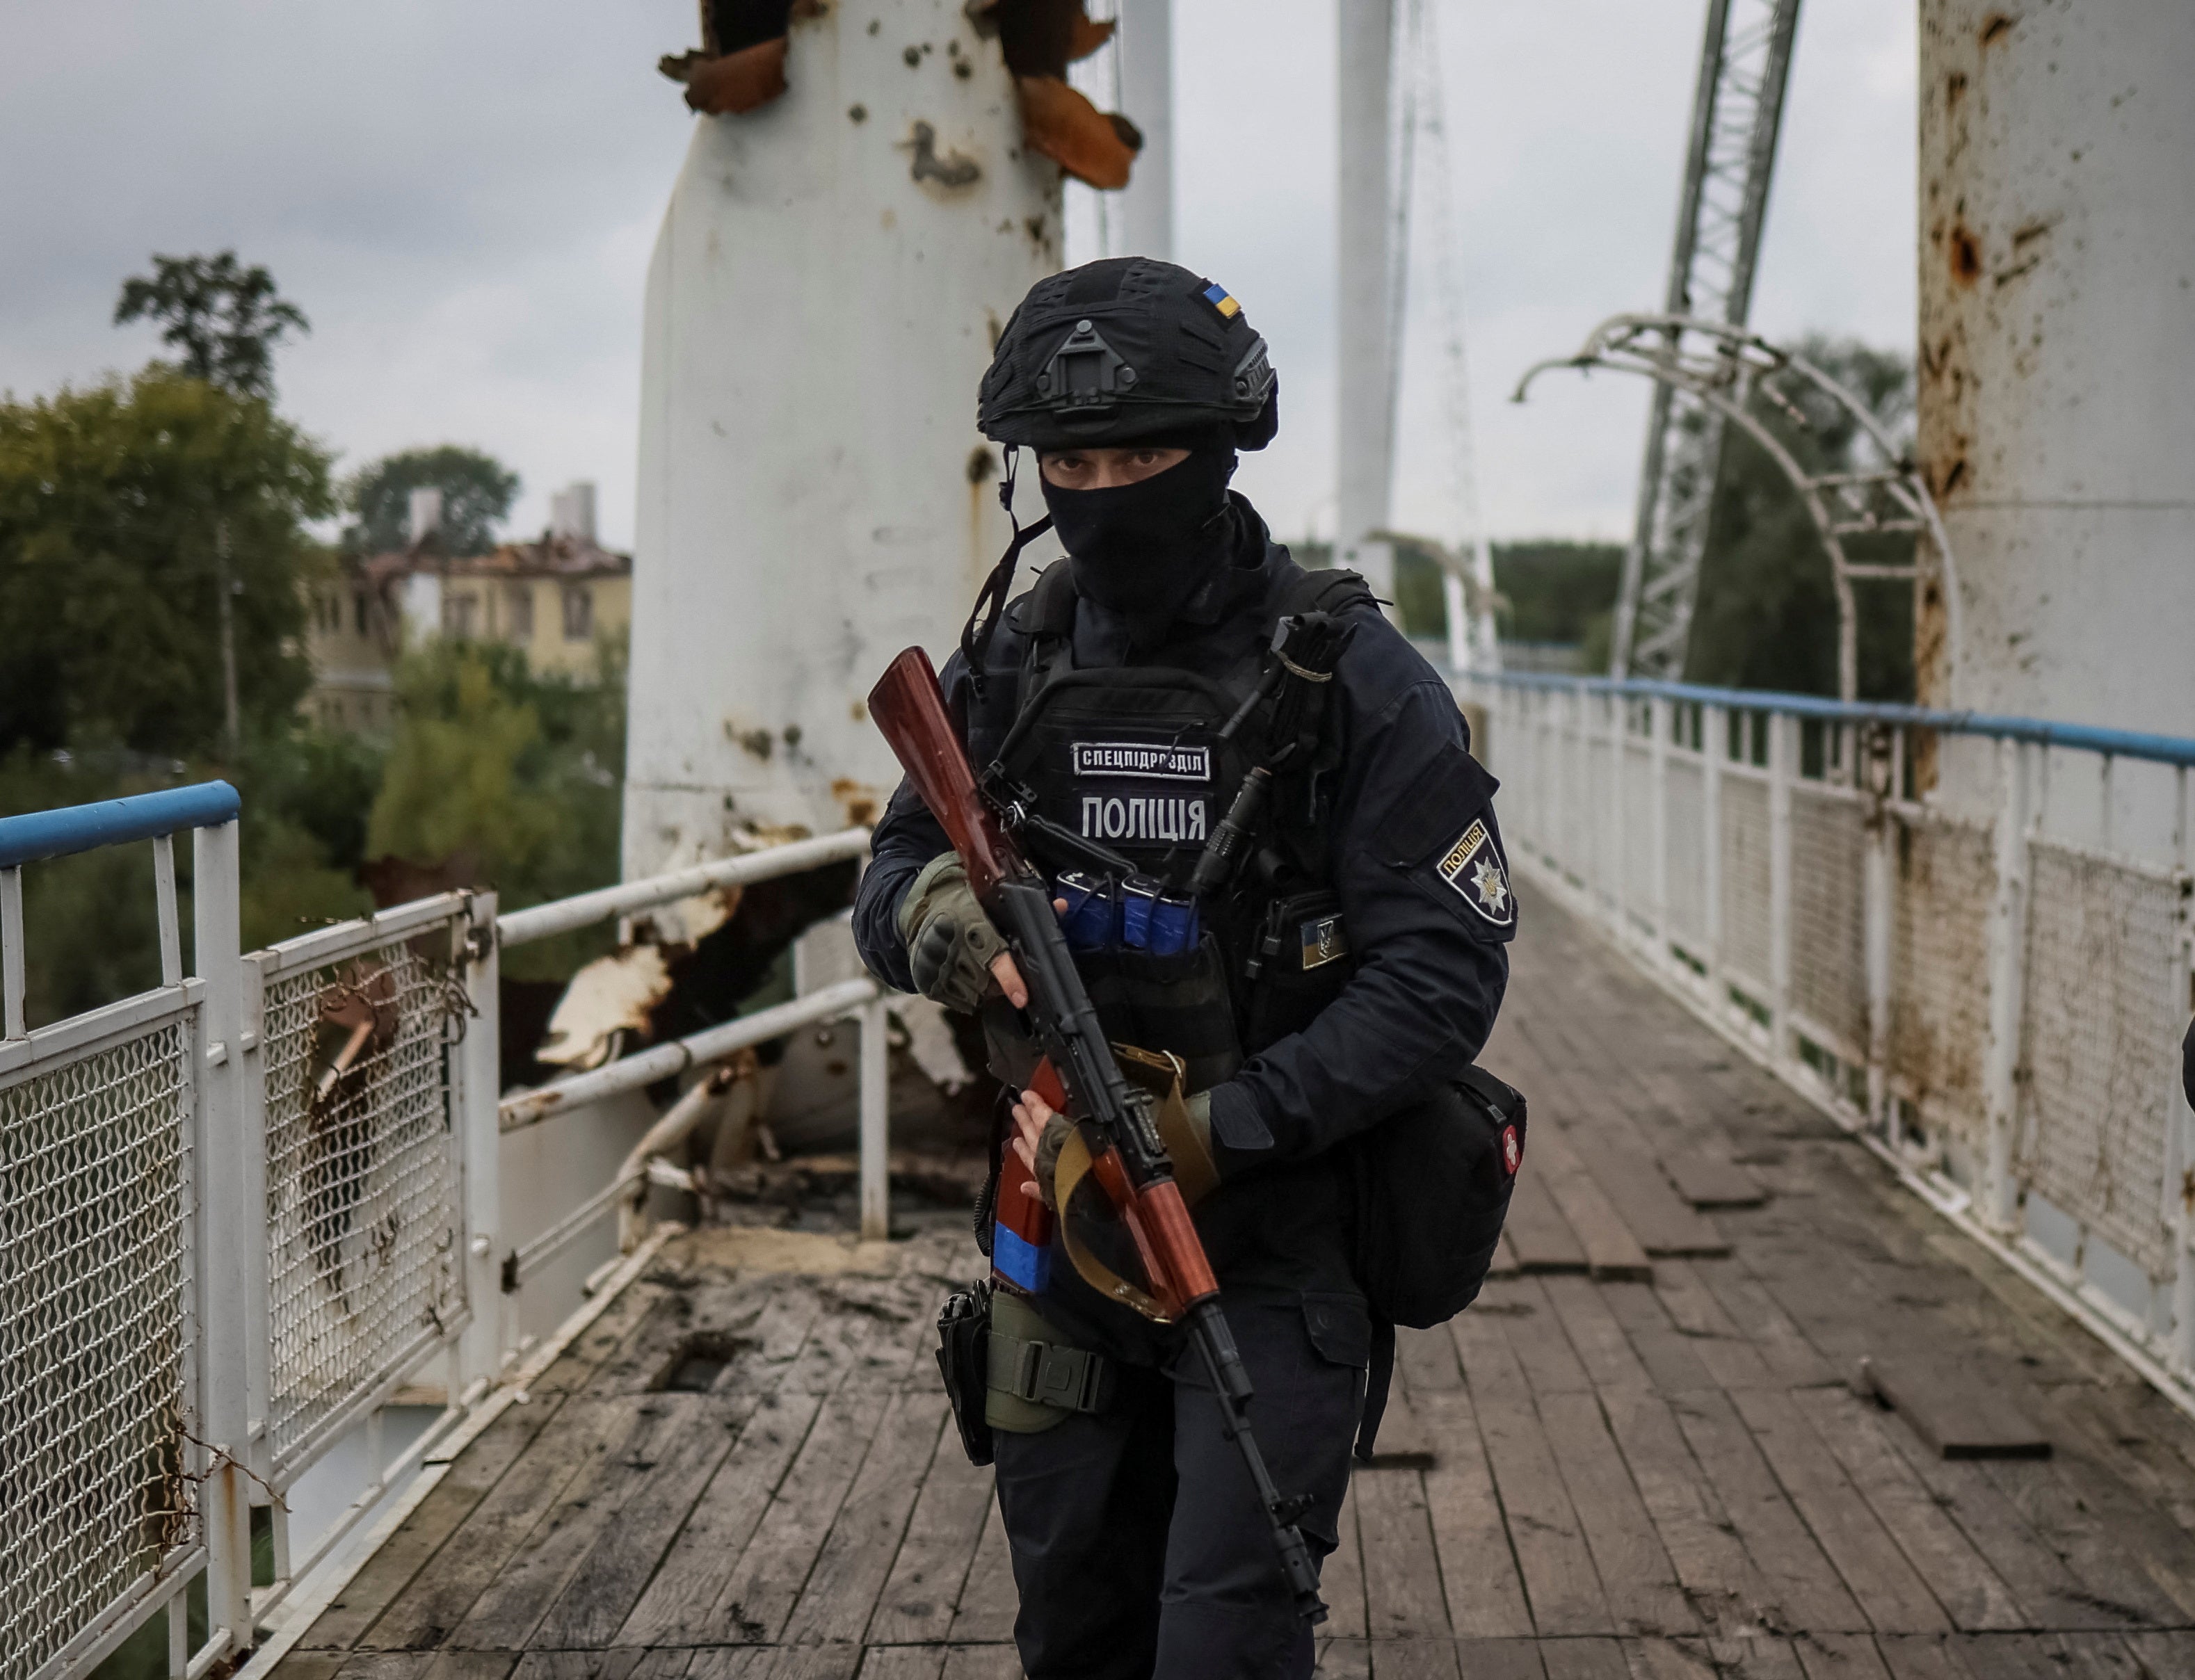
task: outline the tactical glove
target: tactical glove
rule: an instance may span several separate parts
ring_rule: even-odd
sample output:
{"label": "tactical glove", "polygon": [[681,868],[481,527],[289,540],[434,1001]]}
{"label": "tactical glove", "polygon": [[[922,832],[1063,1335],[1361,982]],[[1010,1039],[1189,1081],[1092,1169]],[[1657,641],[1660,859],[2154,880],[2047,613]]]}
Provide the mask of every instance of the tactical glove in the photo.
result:
{"label": "tactical glove", "polygon": [[912,976],[918,992],[949,1010],[971,1014],[994,982],[989,964],[1007,949],[1005,940],[984,913],[967,880],[962,862],[955,853],[947,852],[930,860],[911,883],[898,912],[897,927],[907,951]]}
{"label": "tactical glove", "polygon": [[[1170,1106],[1161,1110],[1159,1125],[1186,1202],[1193,1207],[1217,1182],[1218,1176],[1210,1146],[1210,1093],[1201,1092],[1183,1099],[1178,1125]],[[1057,1211],[1055,1188],[1059,1156],[1074,1128],[1070,1121],[1055,1112],[1047,1120],[1035,1149],[1034,1180],[1044,1205]]]}

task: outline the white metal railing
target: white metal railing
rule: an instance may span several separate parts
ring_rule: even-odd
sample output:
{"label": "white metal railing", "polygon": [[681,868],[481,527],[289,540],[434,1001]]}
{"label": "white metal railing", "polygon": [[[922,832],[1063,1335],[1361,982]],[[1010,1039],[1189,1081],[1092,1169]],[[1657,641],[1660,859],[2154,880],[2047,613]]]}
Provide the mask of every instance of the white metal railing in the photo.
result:
{"label": "white metal railing", "polygon": [[[689,896],[865,854],[867,831],[850,830],[498,917],[493,894],[447,893],[244,955],[239,952],[235,791],[213,785],[0,821],[0,1502],[10,1529],[0,1555],[0,1680],[73,1680],[164,1608],[172,1673],[193,1677],[251,1648],[259,1627],[406,1476],[459,1433],[525,1350],[507,1303],[539,1266],[618,1209],[627,1247],[648,1182],[692,1182],[661,1159],[699,1114],[706,1090],[654,1125],[608,1186],[549,1218],[545,1230],[498,1258],[504,1134],[711,1063],[803,1026],[859,1016],[864,1234],[884,1234],[887,1131],[884,1001],[873,981],[856,979],[505,1101],[498,1088],[498,949]],[[164,982],[156,991],[32,1032],[26,1028],[21,867],[100,844],[152,840]],[[291,1545],[286,1497],[337,1442],[364,1432],[366,1483],[334,1522]],[[447,1380],[441,1416],[400,1456],[382,1453],[382,1410],[441,1361]],[[194,831],[195,975],[183,973],[171,835]],[[251,1506],[269,1508],[274,1582],[251,1585]],[[205,1571],[210,1636],[188,1650],[185,1586]]]}
{"label": "white metal railing", "polygon": [[2195,997],[2190,785],[2195,742],[2036,722],[1659,683],[1518,675],[1457,677],[1458,691],[1487,710],[1482,753],[1504,784],[1499,806],[1512,860],[1532,883],[1597,921],[1695,1009],[1860,1131],[1947,1212],[1967,1221],[2187,1403],[2195,1368],[2195,1226],[2181,1185],[2195,1158],[2195,1124],[2181,1091],[2178,1049]]}

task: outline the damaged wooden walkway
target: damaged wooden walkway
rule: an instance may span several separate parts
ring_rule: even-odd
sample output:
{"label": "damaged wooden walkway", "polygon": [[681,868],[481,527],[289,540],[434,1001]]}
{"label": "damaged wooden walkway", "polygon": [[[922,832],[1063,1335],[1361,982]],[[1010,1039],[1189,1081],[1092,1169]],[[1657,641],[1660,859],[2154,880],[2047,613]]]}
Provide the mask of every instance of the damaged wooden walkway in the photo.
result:
{"label": "damaged wooden walkway", "polygon": [[[1327,1579],[1322,1673],[1425,1680],[1973,1680],[2195,1676],[2195,1428],[2070,1320],[1904,1192],[1855,1142],[1709,1033],[1558,910],[1535,904],[1489,1065],[1529,1090],[1534,1128],[1507,1274],[1450,1331],[1404,1336],[1388,1465],[1358,1471]],[[973,1248],[934,1237],[871,1251],[769,1234],[712,1232],[680,1238],[531,1390],[481,1435],[281,1664],[294,1680],[575,1680],[585,1676],[846,1680],[1004,1680],[1020,1672],[1010,1643],[1014,1595],[988,1479],[959,1453],[929,1350],[935,1301],[973,1262]],[[2048,1458],[1947,1458],[1929,1441],[1985,1449],[2010,1418],[2048,1440]],[[1863,1357],[1895,1378],[1902,1412],[1855,1397],[1849,1380]]]}

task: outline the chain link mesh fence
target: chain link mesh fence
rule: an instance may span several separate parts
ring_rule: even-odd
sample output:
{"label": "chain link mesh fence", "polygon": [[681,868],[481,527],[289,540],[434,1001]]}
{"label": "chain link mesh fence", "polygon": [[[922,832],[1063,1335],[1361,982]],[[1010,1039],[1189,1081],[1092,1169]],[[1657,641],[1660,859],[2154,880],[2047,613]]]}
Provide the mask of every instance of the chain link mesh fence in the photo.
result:
{"label": "chain link mesh fence", "polygon": [[2173,1234],[2166,1217],[2167,1128],[2186,999],[2186,960],[2180,942],[2181,883],[2169,873],[2140,869],[2044,840],[2031,847],[2025,1010],[2022,1047],[2028,1093],[2016,1164],[2027,1183],[2157,1278],[2171,1274]]}
{"label": "chain link mesh fence", "polygon": [[1864,809],[1853,794],[1842,791],[1797,782],[1791,790],[1790,1003],[1798,1014],[1836,1039],[1844,1054],[1863,1058],[1869,1041],[1865,956],[1864,864],[1868,841]]}
{"label": "chain link mesh fence", "polygon": [[1987,1149],[1987,1130],[1982,1091],[1982,1071],[1988,1031],[1989,924],[1996,879],[1990,830],[1929,814],[1902,820],[1897,832],[1893,911],[1893,1001],[1888,1039],[1889,1073],[1927,1124],[1948,1131],[1978,1159]]}
{"label": "chain link mesh fence", "polygon": [[1726,768],[1720,785],[1722,960],[1725,968],[1765,1003],[1769,995],[1772,969],[1771,898],[1771,831],[1768,788],[1760,780],[1731,774]]}
{"label": "chain link mesh fence", "polygon": [[269,981],[263,1001],[270,1361],[268,1435],[277,1479],[306,1461],[321,1430],[437,1338],[461,1306],[451,1128],[450,1047],[464,1005],[462,987],[448,961],[452,935],[446,924],[332,964]]}
{"label": "chain link mesh fence", "polygon": [[1634,917],[1648,915],[1661,895],[1655,876],[1654,827],[1655,789],[1651,751],[1646,741],[1634,735],[1628,739],[1623,754],[1622,818],[1614,839],[1619,853],[1626,903]]}
{"label": "chain link mesh fence", "polygon": [[199,1522],[185,1453],[195,1407],[189,1360],[190,1032],[173,1016],[113,1044],[32,1073],[0,1090],[0,1680],[27,1677],[152,1576],[175,1568],[198,1543]]}
{"label": "chain link mesh fence", "polygon": [[1671,757],[1666,762],[1666,818],[1667,915],[1668,933],[1697,956],[1704,956],[1707,935],[1705,772],[1700,764]]}

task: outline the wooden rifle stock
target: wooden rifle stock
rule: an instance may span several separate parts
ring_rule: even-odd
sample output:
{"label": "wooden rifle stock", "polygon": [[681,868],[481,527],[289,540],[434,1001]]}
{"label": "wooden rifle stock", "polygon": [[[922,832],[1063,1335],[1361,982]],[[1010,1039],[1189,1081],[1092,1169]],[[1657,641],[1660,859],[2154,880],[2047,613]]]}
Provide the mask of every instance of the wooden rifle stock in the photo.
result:
{"label": "wooden rifle stock", "polygon": [[925,651],[919,646],[907,647],[894,659],[868,696],[869,711],[915,788],[959,854],[976,896],[988,907],[1001,881],[1028,877],[1032,872],[981,795],[977,779],[944,700],[936,672]]}

